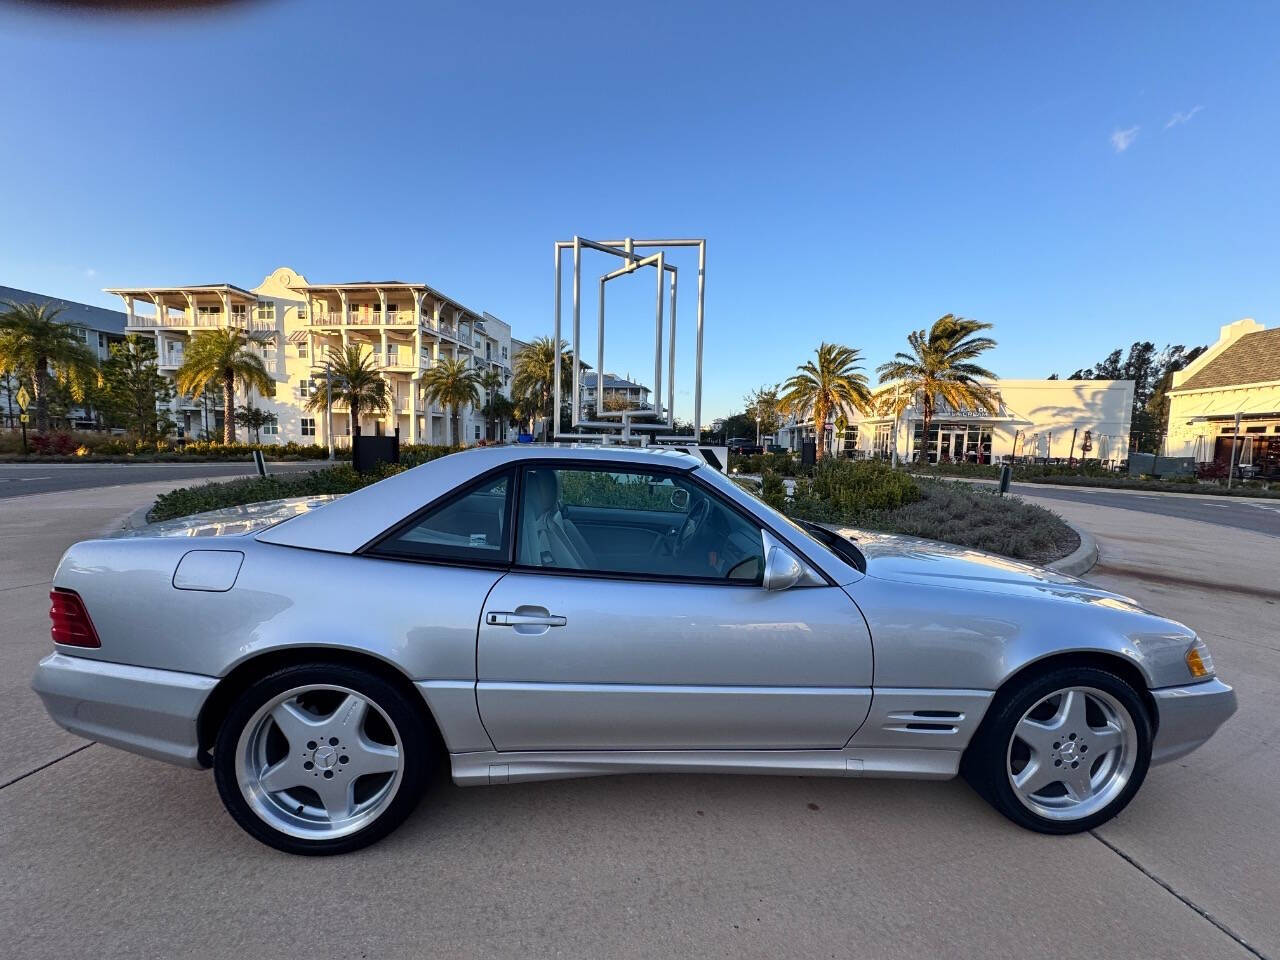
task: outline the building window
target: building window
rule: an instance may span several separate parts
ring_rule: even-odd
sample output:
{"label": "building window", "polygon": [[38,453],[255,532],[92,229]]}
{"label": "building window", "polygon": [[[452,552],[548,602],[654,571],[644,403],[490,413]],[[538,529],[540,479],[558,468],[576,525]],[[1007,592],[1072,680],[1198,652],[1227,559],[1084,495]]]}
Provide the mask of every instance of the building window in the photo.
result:
{"label": "building window", "polygon": [[299,321],[306,321],[308,314],[307,307],[304,305],[298,307],[297,313]]}
{"label": "building window", "polygon": [[[247,309],[245,304],[232,304],[230,314],[233,319],[242,320],[247,316]],[[215,308],[214,312],[218,312],[218,308]]]}
{"label": "building window", "polygon": [[1246,433],[1264,433],[1266,428],[1264,424],[1263,426],[1254,426],[1246,427],[1245,430]]}
{"label": "building window", "polygon": [[481,426],[477,424],[474,428],[474,440],[481,440]]}
{"label": "building window", "polygon": [[309,417],[304,417],[300,419],[300,432],[303,437],[314,437],[316,434],[316,423],[315,418]]}
{"label": "building window", "polygon": [[296,345],[297,356],[300,358],[308,358],[308,343],[305,341],[299,341]]}
{"label": "building window", "polygon": [[[197,307],[198,316],[213,319],[219,318],[221,314],[221,305],[206,305]],[[237,310],[233,305],[233,316]]]}
{"label": "building window", "polygon": [[306,398],[310,397],[313,389],[313,382],[310,378],[306,378],[299,381],[299,394],[300,398]]}
{"label": "building window", "polygon": [[274,322],[275,318],[275,305],[273,301],[266,303],[262,303],[257,306],[257,318],[260,320]]}
{"label": "building window", "polygon": [[263,426],[261,432],[264,435],[271,436],[275,436],[279,434],[279,427],[278,423],[271,423]]}

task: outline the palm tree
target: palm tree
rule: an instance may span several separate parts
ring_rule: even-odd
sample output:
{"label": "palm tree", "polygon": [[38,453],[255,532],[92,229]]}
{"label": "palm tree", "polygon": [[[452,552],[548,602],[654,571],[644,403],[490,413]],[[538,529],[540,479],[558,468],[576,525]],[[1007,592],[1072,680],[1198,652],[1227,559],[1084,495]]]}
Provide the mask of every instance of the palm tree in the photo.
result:
{"label": "palm tree", "polygon": [[[387,381],[378,370],[373,355],[360,344],[348,344],[334,357],[330,357],[327,365],[334,402],[343,402],[348,406],[352,443],[358,430],[360,413],[365,410],[385,415],[390,403],[390,393]],[[328,402],[327,389],[315,389],[309,399],[305,408],[312,411],[324,411]]]}
{"label": "palm tree", "polygon": [[[491,368],[479,374],[476,382],[483,392],[484,402],[483,412],[487,421],[492,421],[499,415],[494,411],[496,397],[500,396],[499,392],[504,385],[503,375],[498,371]],[[499,438],[495,431],[495,439]]]}
{"label": "palm tree", "polygon": [[480,389],[477,374],[469,368],[466,360],[459,358],[451,359],[443,358],[423,375],[423,383],[427,399],[448,409],[454,426],[453,441],[458,444],[462,443],[460,432],[460,408],[467,405],[477,406],[480,401]]}
{"label": "palm tree", "polygon": [[514,396],[530,402],[521,405],[523,409],[530,411],[530,432],[532,432],[534,415],[546,417],[550,423],[555,414],[553,409],[554,378],[558,354],[561,371],[562,389],[571,391],[573,371],[572,355],[566,351],[567,344],[562,341],[558,348],[551,337],[539,337],[532,341],[514,359],[512,390]]}
{"label": "palm tree", "polygon": [[828,418],[832,412],[848,414],[852,409],[864,413],[871,407],[871,395],[866,376],[861,372],[860,351],[846,346],[822,342],[817,350],[817,363],[811,360],[799,366],[796,373],[782,385],[783,394],[778,401],[783,412],[795,414],[799,418],[812,417],[819,440],[816,451],[817,458],[823,457],[825,444],[822,440]]}
{"label": "palm tree", "polygon": [[999,409],[999,395],[979,380],[996,380],[995,373],[973,362],[980,354],[997,345],[993,338],[974,335],[981,331],[991,329],[992,325],[947,314],[936,321],[929,330],[912,331],[907,337],[912,352],[900,352],[876,369],[882,384],[894,381],[896,389],[884,388],[877,393],[877,402],[882,410],[898,416],[905,409],[918,401],[922,415],[922,445],[917,453],[926,460],[930,426],[940,399],[953,411],[978,410],[994,415]]}
{"label": "palm tree", "polygon": [[240,328],[230,327],[197,332],[186,350],[185,359],[176,376],[177,387],[186,395],[195,396],[213,384],[218,383],[222,386],[224,418],[223,442],[235,443],[235,395],[237,386],[257,390],[265,397],[274,396],[275,382],[267,370],[258,348],[269,341],[271,337],[249,334]]}
{"label": "palm tree", "polygon": [[13,372],[20,382],[30,382],[36,409],[36,427],[41,431],[48,429],[49,376],[67,387],[74,401],[83,401],[87,387],[98,380],[96,357],[76,336],[71,327],[55,320],[61,310],[45,304],[5,302],[0,318],[0,368]]}

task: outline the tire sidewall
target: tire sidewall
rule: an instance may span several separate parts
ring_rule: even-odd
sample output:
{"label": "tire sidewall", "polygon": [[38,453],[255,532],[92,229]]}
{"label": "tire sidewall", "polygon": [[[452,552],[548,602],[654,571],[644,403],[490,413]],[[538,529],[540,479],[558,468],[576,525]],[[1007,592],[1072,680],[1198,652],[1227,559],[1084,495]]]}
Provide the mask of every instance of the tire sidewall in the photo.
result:
{"label": "tire sidewall", "polygon": [[[998,694],[975,742],[966,753],[964,771],[973,786],[998,810],[1015,823],[1038,832],[1052,834],[1069,834],[1087,831],[1111,819],[1127,805],[1142,785],[1149,767],[1154,733],[1149,709],[1132,685],[1114,673],[1097,667],[1064,667],[1049,670],[1027,680],[1006,693]],[[1036,813],[1023,804],[1009,779],[1007,769],[1009,747],[1014,728],[1024,714],[1043,698],[1068,687],[1091,687],[1104,691],[1117,699],[1129,715],[1136,732],[1137,754],[1134,768],[1124,789],[1108,805],[1086,817],[1067,821],[1051,819]]]}
{"label": "tire sidewall", "polygon": [[[249,685],[232,703],[214,741],[213,768],[218,792],[229,813],[244,830],[266,845],[290,854],[323,855],[354,851],[377,841],[403,822],[419,802],[431,766],[432,746],[420,714],[401,687],[372,672],[345,665],[312,663],[277,669]],[[295,687],[326,684],[348,687],[375,703],[392,721],[399,736],[404,760],[404,769],[393,800],[378,818],[354,833],[332,839],[312,840],[290,836],[269,825],[256,814],[241,792],[235,764],[238,745],[243,730],[264,703]]]}

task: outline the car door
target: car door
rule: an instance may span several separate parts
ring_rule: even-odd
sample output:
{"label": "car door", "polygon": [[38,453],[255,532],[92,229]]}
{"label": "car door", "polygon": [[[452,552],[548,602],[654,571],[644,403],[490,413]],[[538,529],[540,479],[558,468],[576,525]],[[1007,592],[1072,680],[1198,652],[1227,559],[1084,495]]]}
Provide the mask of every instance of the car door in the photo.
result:
{"label": "car door", "polygon": [[[872,671],[870,636],[859,612],[845,592],[834,586],[801,586],[771,591],[761,586],[764,558],[761,526],[687,473],[562,464],[527,466],[521,479],[514,566],[491,590],[480,619],[477,658],[477,701],[486,730],[500,751],[595,749],[761,749],[842,747],[862,723],[870,703]],[[659,530],[656,548],[647,536],[635,552],[595,551],[571,518],[590,515],[592,525],[627,527],[630,513],[666,515],[663,522],[630,525]]]}

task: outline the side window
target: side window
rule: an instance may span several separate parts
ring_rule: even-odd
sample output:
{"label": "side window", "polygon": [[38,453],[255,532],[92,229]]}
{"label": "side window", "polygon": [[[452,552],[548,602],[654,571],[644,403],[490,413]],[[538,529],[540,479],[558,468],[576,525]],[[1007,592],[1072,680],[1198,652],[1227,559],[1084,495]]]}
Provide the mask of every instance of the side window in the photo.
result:
{"label": "side window", "polygon": [[671,578],[760,583],[764,564],[761,530],[710,491],[680,474],[642,471],[602,471],[579,468],[527,467],[523,476],[516,560],[525,567]]}
{"label": "side window", "polygon": [[415,521],[381,542],[371,551],[371,555],[420,559],[469,560],[481,562],[502,563],[507,562],[510,539],[510,473],[481,481],[432,509]]}

